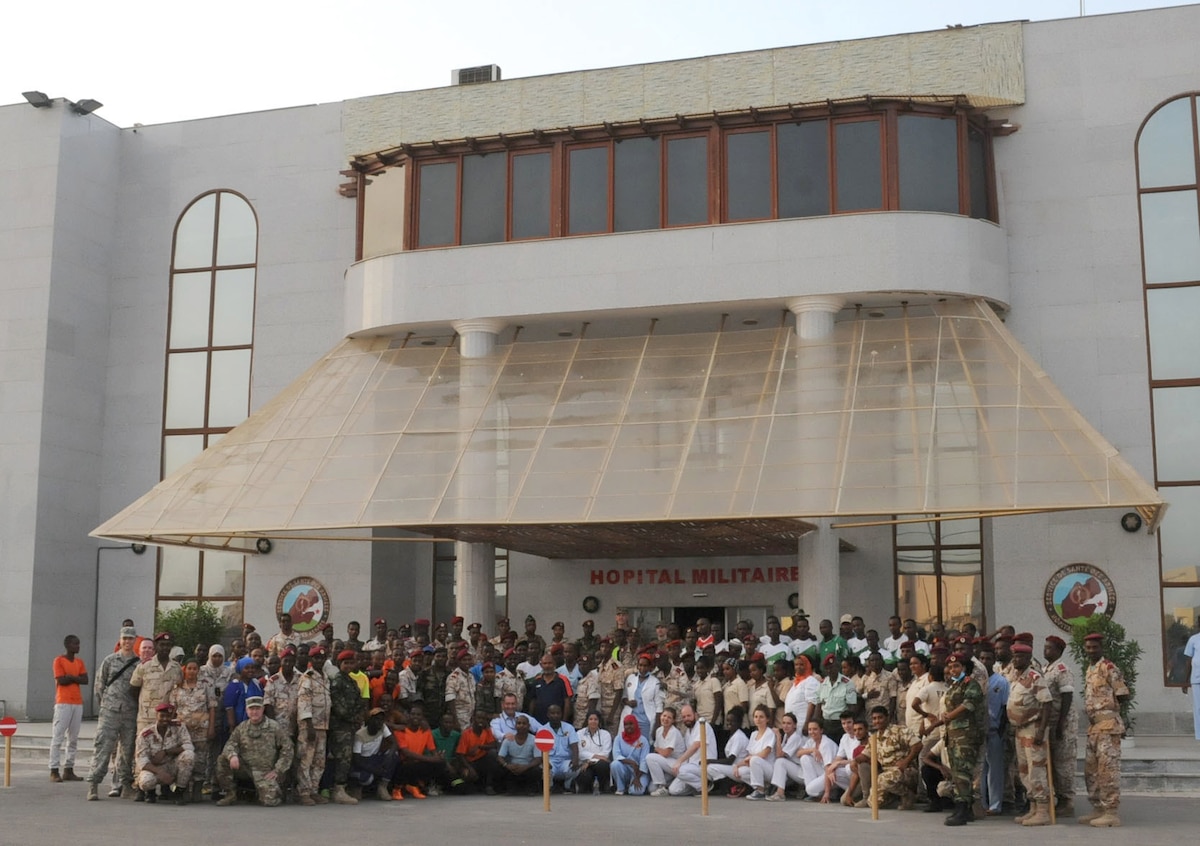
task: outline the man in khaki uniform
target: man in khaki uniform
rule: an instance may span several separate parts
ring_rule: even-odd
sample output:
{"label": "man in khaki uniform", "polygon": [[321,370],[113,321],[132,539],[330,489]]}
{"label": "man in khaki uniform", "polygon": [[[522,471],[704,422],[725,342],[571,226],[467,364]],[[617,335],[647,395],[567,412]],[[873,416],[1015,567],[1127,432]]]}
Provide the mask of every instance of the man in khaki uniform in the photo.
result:
{"label": "man in khaki uniform", "polygon": [[136,745],[136,782],[139,789],[145,793],[145,801],[152,804],[156,802],[155,790],[161,785],[170,788],[177,805],[187,804],[194,762],[194,747],[187,729],[175,720],[176,710],[173,705],[165,703],[156,706],[156,725],[139,733]]}
{"label": "man in khaki uniform", "polygon": [[129,685],[140,690],[138,695],[137,728],[139,734],[146,729],[155,726],[157,722],[156,707],[167,701],[170,691],[178,684],[182,682],[182,671],[180,665],[169,657],[174,643],[172,635],[168,632],[162,632],[154,636],[155,655],[149,660],[138,665],[133,669]]}
{"label": "man in khaki uniform", "polygon": [[1030,811],[1017,820],[1024,826],[1050,825],[1045,736],[1052,697],[1041,674],[1031,667],[1032,647],[1025,642],[1016,642],[1012,648],[1013,679],[1010,683],[1007,711],[1009,723],[1013,727],[1019,774],[1030,802]]}
{"label": "man in khaki uniform", "polygon": [[1048,717],[1049,721],[1051,759],[1055,765],[1053,775],[1054,795],[1057,801],[1055,814],[1060,817],[1074,816],[1075,775],[1074,771],[1078,730],[1078,714],[1072,703],[1075,691],[1073,671],[1063,659],[1065,642],[1062,638],[1052,635],[1046,638],[1043,655],[1046,661],[1043,676],[1052,698]]}
{"label": "man in khaki uniform", "polygon": [[326,736],[328,728],[331,703],[328,684],[324,672],[326,657],[324,647],[319,645],[309,651],[310,667],[300,678],[297,695],[298,763],[296,768],[297,790],[302,805],[328,804],[328,800],[318,793],[319,782],[325,768],[326,750]]}
{"label": "man in khaki uniform", "polygon": [[1085,649],[1089,664],[1085,677],[1085,708],[1089,721],[1085,767],[1085,780],[1090,800],[1095,810],[1090,814],[1078,818],[1079,822],[1097,827],[1114,827],[1122,825],[1117,813],[1119,803],[1121,739],[1126,729],[1120,713],[1121,702],[1129,698],[1130,692],[1120,671],[1113,662],[1104,657],[1103,635],[1094,632],[1085,638]]}

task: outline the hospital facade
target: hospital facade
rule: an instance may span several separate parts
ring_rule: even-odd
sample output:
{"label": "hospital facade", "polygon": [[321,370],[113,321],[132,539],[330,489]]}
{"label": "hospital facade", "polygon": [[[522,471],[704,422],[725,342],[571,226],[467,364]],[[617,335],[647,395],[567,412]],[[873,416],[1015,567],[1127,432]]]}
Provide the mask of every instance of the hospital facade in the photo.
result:
{"label": "hospital facade", "polygon": [[608,628],[619,605],[641,622],[764,619],[801,608],[816,619],[857,613],[882,630],[889,615],[1054,634],[1060,581],[1076,603],[1099,602],[1145,649],[1138,694],[1140,731],[1187,731],[1177,655],[1200,610],[1200,340],[1200,136],[1198,125],[1200,6],[1044,22],[1010,22],[509,80],[485,65],[441,88],[151,126],[117,127],[60,99],[0,107],[0,474],[5,506],[0,515],[0,696],[8,713],[47,718],[54,702],[49,667],[68,631],[82,636],[87,664],[110,648],[123,617],[149,631],[155,611],[200,598],[215,603],[232,629],[247,621],[272,632],[278,608],[295,609],[302,626],[463,615],[491,630],[498,616]]}

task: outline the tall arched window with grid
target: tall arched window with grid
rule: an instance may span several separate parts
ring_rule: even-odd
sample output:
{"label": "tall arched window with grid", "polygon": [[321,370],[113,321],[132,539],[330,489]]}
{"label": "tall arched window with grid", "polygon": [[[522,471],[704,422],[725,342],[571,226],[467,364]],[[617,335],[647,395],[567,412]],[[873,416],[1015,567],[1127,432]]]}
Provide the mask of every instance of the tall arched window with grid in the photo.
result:
{"label": "tall arched window with grid", "polygon": [[1137,164],[1156,485],[1171,506],[1170,517],[1158,531],[1165,677],[1167,684],[1184,684],[1182,649],[1191,631],[1200,623],[1200,426],[1200,333],[1195,332],[1200,306],[1200,134],[1197,130],[1198,94],[1194,92],[1171,99],[1155,109],[1145,121],[1137,138]]}
{"label": "tall arched window with grid", "polygon": [[[197,197],[181,214],[175,228],[171,262],[161,472],[164,478],[192,459],[248,416],[254,321],[257,250],[257,219],[247,199],[229,190],[215,190]],[[240,628],[243,616],[245,558],[238,554],[164,546],[159,555],[156,597],[158,611],[169,611],[184,602],[208,601],[216,605],[230,633]]]}

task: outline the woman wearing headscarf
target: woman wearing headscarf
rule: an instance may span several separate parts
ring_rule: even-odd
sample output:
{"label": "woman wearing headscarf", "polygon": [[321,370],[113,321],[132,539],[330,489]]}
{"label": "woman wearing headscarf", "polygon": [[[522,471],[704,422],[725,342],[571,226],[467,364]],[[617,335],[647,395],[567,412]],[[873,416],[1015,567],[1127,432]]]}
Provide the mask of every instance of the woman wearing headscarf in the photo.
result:
{"label": "woman wearing headscarf", "polygon": [[616,786],[616,795],[644,795],[649,782],[649,775],[645,765],[645,758],[649,751],[649,741],[642,733],[638,718],[631,713],[625,716],[622,721],[622,731],[614,741],[611,773]]}

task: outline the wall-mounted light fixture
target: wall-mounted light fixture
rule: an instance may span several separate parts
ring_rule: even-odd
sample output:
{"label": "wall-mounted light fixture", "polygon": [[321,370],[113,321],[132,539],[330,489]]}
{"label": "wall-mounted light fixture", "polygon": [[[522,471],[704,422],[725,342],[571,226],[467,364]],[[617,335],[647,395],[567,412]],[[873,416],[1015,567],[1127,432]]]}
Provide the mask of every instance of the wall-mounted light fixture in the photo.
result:
{"label": "wall-mounted light fixture", "polygon": [[87,115],[102,107],[102,103],[94,99],[86,98],[76,102],[69,102],[69,107],[72,112],[79,115]]}
{"label": "wall-mounted light fixture", "polygon": [[26,99],[29,104],[36,108],[48,108],[52,105],[52,101],[45,93],[35,90],[22,92],[22,96]]}

